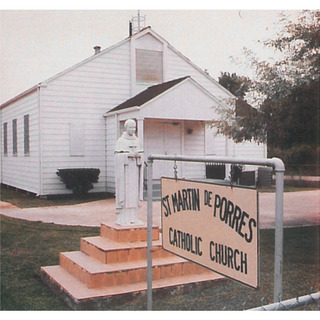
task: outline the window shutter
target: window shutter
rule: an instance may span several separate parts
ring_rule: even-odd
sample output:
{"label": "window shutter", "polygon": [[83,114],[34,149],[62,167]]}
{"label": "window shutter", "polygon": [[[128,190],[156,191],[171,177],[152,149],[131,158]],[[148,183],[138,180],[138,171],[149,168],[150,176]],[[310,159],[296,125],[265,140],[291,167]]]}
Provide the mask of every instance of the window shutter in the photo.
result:
{"label": "window shutter", "polygon": [[29,138],[29,115],[25,115],[24,118],[24,153],[25,155],[29,155],[30,151]]}
{"label": "window shutter", "polygon": [[4,155],[8,155],[8,123],[4,123],[3,126],[3,132],[4,130],[3,138],[4,148],[3,152],[4,150]]}
{"label": "window shutter", "polygon": [[17,155],[18,152],[17,147],[17,119],[13,119],[12,122],[12,129],[13,145],[13,155]]}

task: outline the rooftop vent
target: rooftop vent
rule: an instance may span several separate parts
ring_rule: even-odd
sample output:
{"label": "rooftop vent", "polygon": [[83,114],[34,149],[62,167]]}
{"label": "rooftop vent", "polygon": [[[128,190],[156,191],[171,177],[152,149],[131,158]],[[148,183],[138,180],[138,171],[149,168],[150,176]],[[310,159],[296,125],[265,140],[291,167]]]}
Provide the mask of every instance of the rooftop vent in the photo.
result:
{"label": "rooftop vent", "polygon": [[94,49],[95,52],[93,53],[96,54],[100,53],[101,49],[101,47],[99,46],[95,46]]}

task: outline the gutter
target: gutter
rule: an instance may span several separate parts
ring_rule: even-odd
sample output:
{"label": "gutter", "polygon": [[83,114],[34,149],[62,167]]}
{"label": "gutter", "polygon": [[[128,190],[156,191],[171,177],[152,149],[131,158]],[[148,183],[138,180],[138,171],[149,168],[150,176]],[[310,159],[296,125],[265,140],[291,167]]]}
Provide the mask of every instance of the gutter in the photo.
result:
{"label": "gutter", "polygon": [[126,108],[122,109],[109,112],[109,111],[104,114],[103,117],[105,117],[105,118],[109,116],[111,116],[117,114],[122,114],[140,110],[140,107],[138,106],[132,106],[134,107]]}
{"label": "gutter", "polygon": [[23,92],[19,94],[13,98],[7,101],[2,104],[1,105],[1,109],[3,109],[8,106],[12,103],[32,93],[37,90],[37,88],[42,84],[38,84]]}

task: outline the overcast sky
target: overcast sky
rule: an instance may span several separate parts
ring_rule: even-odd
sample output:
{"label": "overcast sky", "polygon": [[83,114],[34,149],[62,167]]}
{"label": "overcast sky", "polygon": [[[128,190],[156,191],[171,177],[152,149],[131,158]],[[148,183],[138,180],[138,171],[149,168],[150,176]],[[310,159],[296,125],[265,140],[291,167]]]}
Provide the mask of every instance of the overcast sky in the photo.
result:
{"label": "overcast sky", "polygon": [[[7,101],[18,94],[85,59],[94,53],[93,46],[98,45],[104,49],[128,37],[128,28],[129,22],[137,13],[136,9],[106,10],[54,10],[11,10],[1,10],[1,92],[0,103]],[[265,58],[273,55],[270,51],[264,52],[262,47],[257,41],[275,37],[277,30],[275,24],[279,19],[280,10],[247,10],[243,9],[215,10],[210,9],[200,10],[141,10],[141,15],[146,16],[146,25],[151,27],[179,51],[200,67],[207,70],[217,80],[221,71],[236,72],[240,75],[250,71],[241,69],[237,64],[232,64],[230,56],[241,57],[242,48],[246,46],[256,52],[258,56]],[[292,15],[297,10],[289,10]]]}

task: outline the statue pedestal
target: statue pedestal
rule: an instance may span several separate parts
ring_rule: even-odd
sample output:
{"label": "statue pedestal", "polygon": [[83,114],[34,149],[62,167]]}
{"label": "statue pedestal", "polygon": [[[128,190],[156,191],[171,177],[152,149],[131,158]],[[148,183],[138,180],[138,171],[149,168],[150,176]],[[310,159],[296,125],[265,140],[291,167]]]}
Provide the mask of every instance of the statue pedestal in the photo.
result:
{"label": "statue pedestal", "polygon": [[120,226],[139,226],[143,225],[143,222],[136,218],[139,216],[140,207],[136,208],[125,208],[120,211],[117,215],[117,217],[116,224]]}
{"label": "statue pedestal", "polygon": [[[101,237],[114,241],[119,242],[130,242],[143,241],[147,241],[147,229],[146,225],[136,226],[120,226],[115,223],[101,223],[100,233]],[[158,226],[153,226],[152,231],[152,241],[159,241],[160,237],[160,231]]]}

